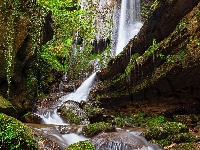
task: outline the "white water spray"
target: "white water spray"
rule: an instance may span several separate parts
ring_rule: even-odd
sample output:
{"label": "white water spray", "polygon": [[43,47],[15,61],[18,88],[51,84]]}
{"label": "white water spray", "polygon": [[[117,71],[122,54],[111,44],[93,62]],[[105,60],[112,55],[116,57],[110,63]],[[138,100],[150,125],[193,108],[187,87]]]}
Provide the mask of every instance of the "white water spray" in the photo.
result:
{"label": "white water spray", "polygon": [[142,23],[139,22],[140,18],[140,0],[122,0],[121,3],[121,8],[119,24],[118,31],[118,35],[116,48],[115,55],[118,55],[128,43],[130,39],[134,37],[139,31],[142,26]]}
{"label": "white water spray", "polygon": [[59,99],[63,102],[62,103],[68,100],[71,100],[79,102],[83,100],[84,101],[86,101],[88,97],[90,90],[96,77],[96,73],[93,73],[88,79],[84,81],[81,85],[75,92],[64,96]]}
{"label": "white water spray", "polygon": [[66,95],[60,98],[60,101],[54,106],[53,107],[55,108],[38,109],[37,113],[36,114],[42,118],[42,123],[45,124],[66,124],[66,122],[61,118],[57,112],[57,107],[61,106],[63,102],[68,101],[66,100],[71,100],[79,102],[83,100],[84,101],[86,101],[88,97],[90,90],[96,77],[96,72],[89,77],[89,78],[84,81],[78,89],[74,92]]}

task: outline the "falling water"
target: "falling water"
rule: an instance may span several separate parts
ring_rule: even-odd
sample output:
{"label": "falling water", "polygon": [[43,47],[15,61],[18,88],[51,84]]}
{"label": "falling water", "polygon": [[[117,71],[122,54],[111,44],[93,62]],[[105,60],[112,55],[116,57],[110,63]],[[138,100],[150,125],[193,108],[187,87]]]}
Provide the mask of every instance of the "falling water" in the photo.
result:
{"label": "falling water", "polygon": [[39,108],[36,114],[42,118],[42,123],[45,124],[66,124],[66,122],[61,118],[57,112],[57,108],[62,105],[62,103],[68,100],[72,100],[75,101],[80,102],[81,100],[86,101],[91,88],[96,77],[96,73],[93,73],[89,78],[84,81],[78,89],[74,92],[66,95],[60,98],[60,101],[55,105],[50,108],[44,108],[46,109]]}
{"label": "falling water", "polygon": [[94,81],[96,77],[96,73],[93,73],[88,79],[84,81],[81,85],[75,92],[64,96],[59,99],[63,102],[62,103],[68,100],[71,100],[79,102],[83,100],[84,101],[86,101],[88,97],[88,95],[93,84],[93,80]]}
{"label": "falling water", "polygon": [[116,46],[115,55],[118,55],[128,43],[130,39],[134,37],[139,31],[142,26],[142,23],[139,22],[140,18],[140,0],[122,0],[121,3],[121,8],[119,24],[118,31],[117,45]]}

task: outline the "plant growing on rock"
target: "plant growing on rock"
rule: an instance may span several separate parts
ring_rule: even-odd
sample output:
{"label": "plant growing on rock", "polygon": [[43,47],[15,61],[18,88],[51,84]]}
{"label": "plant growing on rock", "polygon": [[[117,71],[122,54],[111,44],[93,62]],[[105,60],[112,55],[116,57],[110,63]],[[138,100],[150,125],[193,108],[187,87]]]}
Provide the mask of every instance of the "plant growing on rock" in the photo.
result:
{"label": "plant growing on rock", "polygon": [[85,104],[83,108],[83,111],[84,109],[87,113],[88,118],[93,118],[98,117],[98,116],[103,114],[102,108],[92,106],[88,104]]}
{"label": "plant growing on rock", "polygon": [[172,144],[173,142],[180,143],[195,142],[197,139],[192,135],[188,133],[188,127],[181,123],[177,122],[165,122],[165,123],[157,125],[158,126],[153,126],[149,128],[141,134],[146,138],[146,139],[163,147]]}
{"label": "plant growing on rock", "polygon": [[11,150],[20,149],[28,149],[33,150],[37,149],[38,146],[36,140],[34,139],[35,133],[33,130],[24,125],[19,121],[12,117],[10,117],[2,113],[0,113],[0,140],[1,138],[0,147],[2,149],[7,149]]}
{"label": "plant growing on rock", "polygon": [[65,149],[66,150],[95,150],[95,148],[93,144],[87,140],[85,141],[81,141],[70,145],[70,146]]}
{"label": "plant growing on rock", "polygon": [[109,123],[101,122],[97,122],[99,123],[89,124],[83,127],[82,131],[85,136],[87,137],[91,137],[95,135],[96,134],[101,133],[99,132],[113,131],[115,130],[113,126]]}

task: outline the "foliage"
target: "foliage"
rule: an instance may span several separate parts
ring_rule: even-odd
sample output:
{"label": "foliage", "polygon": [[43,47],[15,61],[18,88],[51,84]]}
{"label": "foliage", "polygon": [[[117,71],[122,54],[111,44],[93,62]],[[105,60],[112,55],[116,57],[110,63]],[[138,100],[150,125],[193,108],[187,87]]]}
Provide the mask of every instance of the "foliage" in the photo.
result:
{"label": "foliage", "polygon": [[145,51],[144,55],[149,56],[150,55],[157,50],[158,50],[159,46],[159,43],[156,42],[156,39],[153,39],[152,45]]}
{"label": "foliage", "polygon": [[[95,28],[93,28],[91,23],[92,21],[92,17],[91,12],[89,12],[79,8],[77,1],[69,0],[64,1],[60,0],[51,0],[47,1],[43,0],[38,0],[39,4],[52,11],[53,16],[54,20],[54,35],[53,40],[48,42],[47,44],[43,46],[40,55],[41,58],[45,60],[51,69],[56,69],[54,70],[65,72],[70,68],[75,68],[80,71],[84,66],[83,64],[85,63],[83,58],[85,58],[89,55],[91,50],[91,46],[89,43],[90,39],[93,38],[95,32]],[[84,38],[84,45],[78,46],[74,44],[74,40],[77,36]],[[85,46],[84,47],[84,51],[81,51],[81,47]],[[91,10],[92,12],[92,7]]]}
{"label": "foliage", "polygon": [[184,124],[176,122],[165,122],[165,123],[155,126],[150,127],[149,129],[144,132],[143,131],[143,136],[144,136],[148,139],[146,140],[155,139],[159,139],[157,140],[165,138],[169,135],[172,134],[174,134],[188,131],[188,129]]}
{"label": "foliage", "polygon": [[131,126],[130,122],[130,118],[126,116],[119,116],[115,118],[115,124],[120,127]]}
{"label": "foliage", "polygon": [[173,63],[182,61],[185,56],[185,50],[181,50],[183,51],[180,51],[180,53],[174,55],[170,55],[170,54],[166,56],[164,54],[160,53],[159,54],[158,56],[162,59],[168,61],[166,62],[170,62]]}
{"label": "foliage", "polygon": [[159,124],[163,124],[161,123],[165,122],[164,116],[148,116],[144,113],[136,113],[138,114],[133,114],[130,116],[123,115],[119,116],[118,115],[115,119],[115,124],[118,126],[124,127],[127,126],[127,127],[129,126],[146,127],[153,127]]}
{"label": "foliage", "polygon": [[86,111],[89,118],[94,118],[98,116],[99,115],[103,114],[102,108],[92,106],[88,104],[85,104],[83,108],[83,110],[85,110]]}
{"label": "foliage", "polygon": [[82,130],[84,135],[88,137],[90,137],[101,132],[110,131],[114,130],[113,129],[112,125],[109,123],[101,122],[97,122],[99,123],[89,124],[85,126],[84,126]]}
{"label": "foliage", "polygon": [[177,143],[181,143],[194,142],[197,140],[194,136],[188,133],[188,127],[181,123],[177,122],[166,122],[162,124],[158,124],[157,126],[153,126],[149,128],[141,134],[146,138],[146,139],[161,146],[166,146],[172,144],[173,142]]}
{"label": "foliage", "polygon": [[149,11],[147,7],[144,5],[142,5],[141,10],[141,16],[142,14],[144,18],[147,19],[148,15],[149,15]]}
{"label": "foliage", "polygon": [[159,3],[159,1],[157,0],[155,0],[153,4],[152,4],[150,9],[153,10],[154,10],[158,7]]}
{"label": "foliage", "polygon": [[131,124],[135,125],[133,126],[144,127],[153,127],[164,122],[165,120],[164,121],[164,116],[146,116],[146,114],[142,113],[136,113],[138,114],[133,114],[130,116]]}
{"label": "foliage", "polygon": [[14,118],[8,116],[2,113],[0,113],[0,140],[1,138],[0,147],[2,149],[7,149],[11,150],[18,149],[31,149],[29,150],[37,149],[37,144],[35,140],[34,139],[34,131],[26,126],[24,125],[19,121]]}
{"label": "foliage", "polygon": [[93,146],[92,143],[90,143],[87,139],[86,141],[82,141],[72,144],[64,150],[95,150],[94,144]]}
{"label": "foliage", "polygon": [[182,29],[188,26],[188,23],[182,20],[181,20],[177,26],[175,27],[179,30],[183,30]]}

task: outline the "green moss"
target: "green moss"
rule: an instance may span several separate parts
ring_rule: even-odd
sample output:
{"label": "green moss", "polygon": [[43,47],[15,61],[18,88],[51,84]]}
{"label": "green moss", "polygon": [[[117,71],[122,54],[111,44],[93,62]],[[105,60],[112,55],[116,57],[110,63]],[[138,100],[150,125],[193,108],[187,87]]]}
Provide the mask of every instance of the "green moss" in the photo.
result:
{"label": "green moss", "polygon": [[181,133],[182,132],[187,132],[188,130],[188,126],[187,128],[184,124],[176,122],[165,122],[165,123],[150,127],[150,128],[141,134],[148,140],[154,139],[158,140],[166,138],[170,135],[173,134]]}
{"label": "green moss", "polygon": [[153,10],[154,10],[158,7],[159,3],[159,1],[157,0],[155,0],[153,4],[152,4],[150,9]]}
{"label": "green moss", "polygon": [[1,140],[0,144],[2,149],[7,149],[11,150],[18,149],[28,149],[33,150],[37,149],[37,143],[34,139],[34,134],[35,134],[33,130],[24,125],[19,121],[12,117],[10,117],[2,113],[0,113],[0,138]]}
{"label": "green moss", "polygon": [[165,122],[167,123],[160,124],[156,126],[149,128],[141,134],[146,138],[146,139],[163,147],[166,146],[167,146],[173,143],[193,143],[197,141],[197,138],[194,136],[188,133],[188,127],[187,127],[181,123],[177,122]]}
{"label": "green moss", "polygon": [[4,98],[1,96],[0,97],[0,108],[5,108],[12,107],[12,104]]}
{"label": "green moss", "polygon": [[142,113],[137,113],[139,114],[135,114],[131,115],[130,120],[131,118],[131,122],[134,126],[143,127],[153,127],[164,122],[165,121],[164,116],[147,116],[146,114]]}
{"label": "green moss", "polygon": [[83,110],[85,110],[86,111],[89,118],[93,118],[101,114],[103,114],[102,108],[94,107],[88,104],[85,104],[83,108]]}
{"label": "green moss", "polygon": [[82,141],[72,144],[68,147],[64,150],[95,150],[94,144],[93,146],[89,141],[85,140],[87,141]]}
{"label": "green moss", "polygon": [[76,125],[81,124],[81,119],[79,119],[78,115],[75,114],[70,111],[72,110],[65,109],[61,111],[61,113],[64,117],[65,115],[65,119],[66,117],[70,123],[73,124],[78,124]]}
{"label": "green moss", "polygon": [[176,144],[176,145],[168,149],[171,150],[198,150],[199,148],[198,149],[198,144],[192,143],[179,143],[181,144]]}
{"label": "green moss", "polygon": [[99,123],[89,124],[88,125],[83,127],[83,134],[88,137],[90,137],[98,133],[108,131],[112,131],[113,129],[112,125],[109,123],[101,122],[97,122]]}

